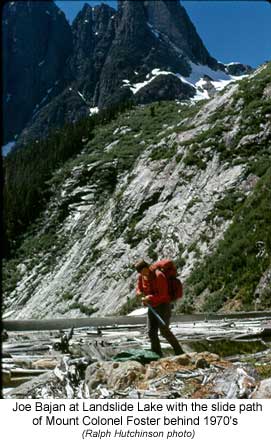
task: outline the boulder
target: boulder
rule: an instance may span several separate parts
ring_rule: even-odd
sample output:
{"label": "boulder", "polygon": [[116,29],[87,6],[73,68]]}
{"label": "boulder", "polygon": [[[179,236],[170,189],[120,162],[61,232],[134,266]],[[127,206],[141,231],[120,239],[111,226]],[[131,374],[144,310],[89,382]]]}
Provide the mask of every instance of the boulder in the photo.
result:
{"label": "boulder", "polygon": [[144,374],[146,370],[143,365],[136,361],[114,362],[106,361],[102,363],[96,363],[89,366],[86,371],[85,380],[91,395],[91,391],[95,389],[101,384],[106,386],[110,389],[117,390],[124,389],[130,386]]}
{"label": "boulder", "polygon": [[257,389],[254,392],[251,397],[253,399],[271,399],[271,378],[267,378],[269,379],[262,380],[259,385]]}

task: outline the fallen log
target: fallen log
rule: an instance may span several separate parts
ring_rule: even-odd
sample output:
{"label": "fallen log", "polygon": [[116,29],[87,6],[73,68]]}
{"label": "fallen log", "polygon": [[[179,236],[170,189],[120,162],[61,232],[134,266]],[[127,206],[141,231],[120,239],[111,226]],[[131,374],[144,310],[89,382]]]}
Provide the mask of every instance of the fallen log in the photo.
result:
{"label": "fallen log", "polygon": [[[146,316],[122,316],[120,317],[108,317],[104,318],[102,317],[80,318],[66,319],[68,318],[58,319],[30,320],[3,320],[3,328],[8,331],[39,330],[54,330],[88,327],[92,327],[101,328],[102,326],[146,324]],[[253,311],[251,312],[241,312],[225,314],[208,313],[204,314],[180,315],[173,315],[172,322],[191,322],[217,320],[232,319],[255,318],[266,318],[266,320],[271,320],[271,311],[257,312]]]}
{"label": "fallen log", "polygon": [[234,337],[233,339],[236,340],[245,340],[259,338],[264,338],[271,337],[271,326],[269,329],[269,327],[267,328],[263,328],[259,331],[255,333],[248,333],[240,334]]}
{"label": "fallen log", "polygon": [[15,368],[10,370],[11,374],[11,375],[13,378],[18,377],[27,377],[38,376],[48,371],[47,369],[29,369]]}

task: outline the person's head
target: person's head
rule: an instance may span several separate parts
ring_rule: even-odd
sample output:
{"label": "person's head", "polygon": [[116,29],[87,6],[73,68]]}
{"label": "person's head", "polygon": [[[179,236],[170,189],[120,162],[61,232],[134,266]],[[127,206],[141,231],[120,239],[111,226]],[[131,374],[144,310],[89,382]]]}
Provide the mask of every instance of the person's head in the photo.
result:
{"label": "person's head", "polygon": [[142,259],[138,261],[137,261],[134,266],[138,273],[142,274],[140,275],[145,275],[147,276],[150,272],[150,266],[147,262]]}

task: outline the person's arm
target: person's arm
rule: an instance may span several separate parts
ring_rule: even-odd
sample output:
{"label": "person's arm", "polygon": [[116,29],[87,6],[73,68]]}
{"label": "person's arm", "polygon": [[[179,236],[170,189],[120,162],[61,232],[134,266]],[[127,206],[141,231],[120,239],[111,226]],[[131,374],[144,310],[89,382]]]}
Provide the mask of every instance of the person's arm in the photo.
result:
{"label": "person's arm", "polygon": [[170,299],[168,289],[168,284],[166,276],[161,271],[157,271],[156,274],[156,282],[158,293],[154,295],[149,295],[147,298],[149,303],[152,307],[156,307],[157,305],[170,302]]}
{"label": "person's arm", "polygon": [[141,296],[143,295],[143,291],[142,276],[140,275],[139,274],[138,278],[136,290],[136,296]]}

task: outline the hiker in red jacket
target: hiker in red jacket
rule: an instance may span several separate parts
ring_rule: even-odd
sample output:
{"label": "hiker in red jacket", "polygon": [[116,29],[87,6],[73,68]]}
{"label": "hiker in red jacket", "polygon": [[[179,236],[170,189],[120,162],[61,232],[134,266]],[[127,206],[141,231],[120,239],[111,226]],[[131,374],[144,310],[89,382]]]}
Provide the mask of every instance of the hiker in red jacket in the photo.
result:
{"label": "hiker in red jacket", "polygon": [[163,272],[159,270],[152,271],[152,267],[142,259],[135,264],[136,269],[139,274],[137,284],[136,295],[142,297],[142,303],[145,305],[150,305],[155,310],[165,323],[165,325],[162,324],[152,311],[148,308],[148,333],[151,343],[151,350],[161,356],[162,356],[162,352],[160,342],[158,335],[158,330],[160,330],[161,335],[168,341],[173,348],[176,355],[182,354],[183,351],[178,341],[169,328],[171,313],[171,299],[169,295],[167,278]]}

